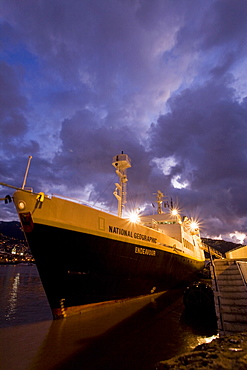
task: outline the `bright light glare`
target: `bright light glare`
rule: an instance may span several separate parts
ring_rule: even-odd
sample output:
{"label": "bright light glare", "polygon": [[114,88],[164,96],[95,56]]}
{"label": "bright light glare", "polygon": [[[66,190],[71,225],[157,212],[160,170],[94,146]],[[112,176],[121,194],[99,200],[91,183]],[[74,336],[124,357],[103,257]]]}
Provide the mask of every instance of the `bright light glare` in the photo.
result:
{"label": "bright light glare", "polygon": [[133,223],[138,223],[140,220],[139,215],[138,213],[133,211],[133,212],[130,213],[129,217],[129,221]]}
{"label": "bright light glare", "polygon": [[176,209],[172,209],[171,214],[174,216],[178,215],[178,210]]}
{"label": "bright light glare", "polygon": [[193,221],[190,223],[190,226],[191,230],[195,231],[196,230],[200,227],[199,226],[197,222]]}

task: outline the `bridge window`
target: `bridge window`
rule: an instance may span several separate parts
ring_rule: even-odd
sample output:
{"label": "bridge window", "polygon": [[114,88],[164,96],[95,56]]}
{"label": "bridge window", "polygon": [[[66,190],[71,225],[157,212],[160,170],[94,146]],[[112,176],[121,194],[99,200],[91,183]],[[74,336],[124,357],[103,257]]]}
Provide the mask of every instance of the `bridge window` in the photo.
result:
{"label": "bridge window", "polygon": [[186,248],[191,250],[194,251],[194,247],[192,243],[191,244],[188,240],[184,239],[183,240],[184,247],[186,247]]}
{"label": "bridge window", "polygon": [[176,221],[159,221],[158,224],[176,224]]}

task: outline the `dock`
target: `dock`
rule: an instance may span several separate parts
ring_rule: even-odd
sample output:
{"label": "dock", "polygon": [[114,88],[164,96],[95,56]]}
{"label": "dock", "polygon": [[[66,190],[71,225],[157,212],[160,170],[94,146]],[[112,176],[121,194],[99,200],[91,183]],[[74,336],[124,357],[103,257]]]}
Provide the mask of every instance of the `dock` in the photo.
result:
{"label": "dock", "polygon": [[215,307],[219,336],[224,335],[247,332],[247,262],[233,259],[215,259],[211,264],[210,268],[212,281],[212,286],[214,294]]}

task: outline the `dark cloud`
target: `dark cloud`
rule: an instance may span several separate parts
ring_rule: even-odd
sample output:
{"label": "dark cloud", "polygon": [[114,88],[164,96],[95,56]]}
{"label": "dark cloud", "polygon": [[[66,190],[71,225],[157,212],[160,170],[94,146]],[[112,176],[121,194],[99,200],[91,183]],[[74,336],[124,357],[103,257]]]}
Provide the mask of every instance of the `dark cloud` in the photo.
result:
{"label": "dark cloud", "polygon": [[[98,192],[102,191],[102,187],[106,182],[106,178],[113,178],[114,170],[111,165],[111,161],[113,156],[122,152],[128,153],[130,157],[134,157],[137,163],[139,159],[139,167],[143,172],[147,174],[148,165],[143,163],[148,157],[141,143],[137,133],[134,128],[122,125],[118,127],[109,125],[104,121],[98,123],[97,116],[88,110],[83,110],[76,113],[74,117],[63,122],[60,137],[62,142],[61,153],[56,156],[54,162],[60,169],[64,173],[70,174],[64,182],[68,181],[68,186],[73,181],[74,186],[81,186],[82,182],[85,184],[93,183]],[[138,175],[136,175],[136,181],[133,175],[133,182],[138,181]],[[110,190],[112,195],[112,188]]]}
{"label": "dark cloud", "polygon": [[244,204],[247,163],[247,112],[245,102],[239,102],[236,98],[234,90],[222,84],[218,84],[210,80],[207,84],[183,91],[169,100],[168,105],[170,110],[168,114],[159,117],[157,124],[153,124],[150,131],[152,155],[161,158],[174,157],[178,164],[170,170],[171,182],[173,177],[178,175],[181,182],[186,181],[189,190],[180,190],[181,194],[188,198],[187,203],[195,206],[193,199],[196,194],[197,204],[203,204],[204,210],[204,217],[211,218],[216,218],[222,222],[221,230],[217,224],[218,234],[225,233],[229,225],[237,227],[239,218],[247,216],[247,210]]}
{"label": "dark cloud", "polygon": [[2,131],[2,135],[11,135],[17,136],[26,132],[26,125],[25,120],[22,114],[26,107],[27,99],[21,94],[20,87],[20,81],[18,80],[17,73],[9,66],[5,63],[3,61],[0,65],[0,83],[1,87],[0,98],[0,118],[2,123],[0,127]]}
{"label": "dark cloud", "polygon": [[209,48],[216,46],[223,46],[226,44],[231,44],[233,49],[240,45],[244,46],[246,42],[245,40],[245,36],[247,29],[246,19],[247,15],[247,5],[245,0],[239,0],[237,4],[229,0],[223,1],[216,1],[212,3],[212,8],[205,13],[203,22],[202,23],[202,28],[205,32],[204,41],[204,47]]}
{"label": "dark cloud", "polygon": [[[21,185],[28,156],[33,155],[27,184],[39,191],[56,192],[74,196],[99,199],[108,206],[115,201],[112,195],[115,179],[111,159],[122,150],[132,158],[132,167],[129,171],[129,195],[138,198],[139,205],[152,202],[152,193],[159,189],[179,200],[184,209],[204,219],[203,231],[206,235],[236,238],[236,232],[245,234],[247,217],[243,199],[246,180],[246,117],[247,105],[246,50],[247,22],[246,1],[154,0],[113,0],[106,2],[98,0],[82,1],[59,1],[3,0],[1,4],[1,61],[0,78],[1,88],[0,103],[1,165],[1,181]],[[8,218],[14,213],[3,207],[0,214]]]}

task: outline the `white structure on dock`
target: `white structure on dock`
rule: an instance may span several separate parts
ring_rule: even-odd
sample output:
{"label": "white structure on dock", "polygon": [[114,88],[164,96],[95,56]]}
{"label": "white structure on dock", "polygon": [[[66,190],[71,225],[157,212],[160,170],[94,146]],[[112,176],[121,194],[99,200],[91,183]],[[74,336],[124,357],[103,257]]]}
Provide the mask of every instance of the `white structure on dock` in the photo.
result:
{"label": "white structure on dock", "polygon": [[247,246],[243,246],[231,250],[227,252],[226,253],[226,258],[229,259],[240,259],[242,261],[247,261]]}

